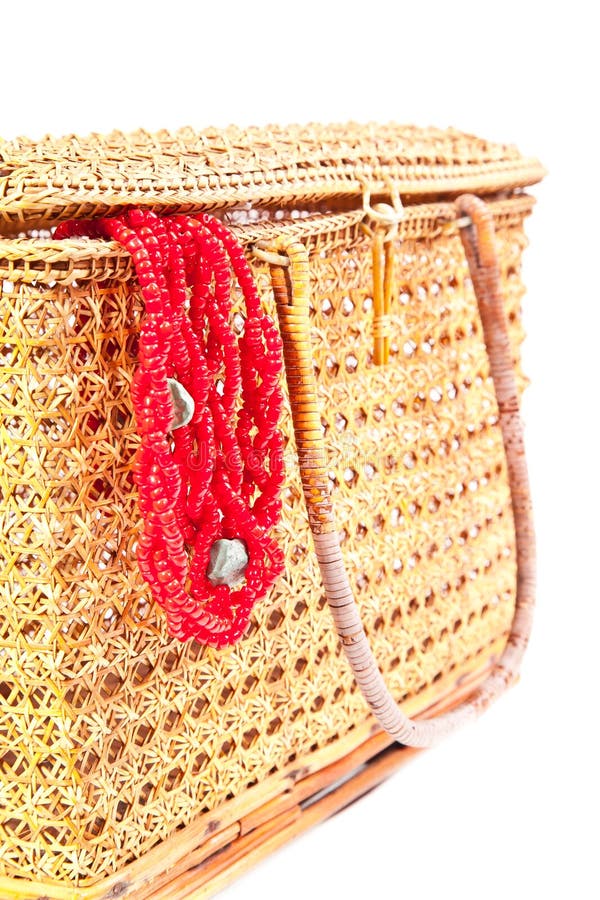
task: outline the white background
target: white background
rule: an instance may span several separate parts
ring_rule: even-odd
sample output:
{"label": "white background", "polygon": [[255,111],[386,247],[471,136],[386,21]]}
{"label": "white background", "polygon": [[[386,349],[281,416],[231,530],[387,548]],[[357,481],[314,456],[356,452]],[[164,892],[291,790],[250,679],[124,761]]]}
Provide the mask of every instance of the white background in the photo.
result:
{"label": "white background", "polygon": [[525,255],[525,367],[533,382],[523,406],[539,541],[539,602],[534,632],[520,683],[476,724],[409,764],[358,803],[271,856],[223,893],[229,900],[344,896],[358,898],[368,891],[389,897],[454,898],[599,897],[598,840],[597,708],[599,615],[598,334],[598,65],[591,3],[436,2],[329,2],[185,4],[171,0],[159,5],[120,2],[20,4],[2,12],[0,132],[5,138],[106,130],[279,122],[395,120],[422,125],[452,125],[488,138],[515,143],[526,154],[538,155],[551,172],[535,192],[539,202],[526,227],[531,244]]}

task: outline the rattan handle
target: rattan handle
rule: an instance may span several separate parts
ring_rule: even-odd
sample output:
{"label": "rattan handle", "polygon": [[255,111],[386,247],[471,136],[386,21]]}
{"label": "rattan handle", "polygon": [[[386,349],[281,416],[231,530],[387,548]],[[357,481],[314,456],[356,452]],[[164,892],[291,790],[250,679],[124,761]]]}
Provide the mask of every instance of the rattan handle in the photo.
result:
{"label": "rattan handle", "polygon": [[471,220],[460,231],[478,304],[496,397],[507,464],[515,527],[517,559],[517,599],[510,634],[503,654],[483,683],[461,704],[448,713],[428,719],[411,720],[401,710],[384,682],[370,647],[345,568],[329,491],[328,469],[313,368],[309,320],[309,259],[303,244],[281,240],[277,247],[288,255],[289,267],[273,265],[271,272],[283,340],[286,373],[300,469],[311,532],[327,598],[339,636],[356,679],[371,710],[383,728],[401,744],[418,747],[429,746],[461,724],[477,716],[515,679],[530,634],[535,586],[535,545],[530,496],[515,375],[503,301],[492,216],[484,202],[472,195],[463,195],[456,200],[457,215]]}

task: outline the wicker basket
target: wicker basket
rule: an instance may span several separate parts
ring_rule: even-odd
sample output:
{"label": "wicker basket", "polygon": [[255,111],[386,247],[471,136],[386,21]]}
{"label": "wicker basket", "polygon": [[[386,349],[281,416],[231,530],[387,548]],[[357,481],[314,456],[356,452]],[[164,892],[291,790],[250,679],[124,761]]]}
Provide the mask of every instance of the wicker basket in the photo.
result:
{"label": "wicker basket", "polygon": [[[525,382],[520,370],[523,222],[534,202],[522,189],[543,177],[542,168],[516,151],[451,130],[349,125],[76,137],[0,143],[0,263],[2,283],[0,631],[0,898],[184,898],[214,893],[253,861],[370,788],[414,752],[393,739],[368,708],[332,623],[303,495],[294,391],[287,392],[281,426],[286,439],[284,507],[277,535],[286,556],[285,573],[254,611],[249,631],[238,645],[219,650],[168,638],[162,611],[152,603],[132,552],[140,528],[130,466],[138,443],[129,392],[142,304],[130,258],[119,245],[99,240],[53,240],[51,227],[64,218],[105,216],[135,205],[163,212],[213,210],[245,243],[266,309],[283,324],[275,270],[283,271],[282,247],[303,247],[311,270],[307,314],[335,529],[368,639],[391,695],[405,713],[421,717],[454,706],[482,682],[503,652],[516,615],[518,547],[497,380],[492,378],[484,331],[453,203],[465,191],[484,197],[494,222],[499,273],[519,393]],[[374,246],[383,237],[391,251],[391,296],[385,365],[376,359],[379,338]]]}

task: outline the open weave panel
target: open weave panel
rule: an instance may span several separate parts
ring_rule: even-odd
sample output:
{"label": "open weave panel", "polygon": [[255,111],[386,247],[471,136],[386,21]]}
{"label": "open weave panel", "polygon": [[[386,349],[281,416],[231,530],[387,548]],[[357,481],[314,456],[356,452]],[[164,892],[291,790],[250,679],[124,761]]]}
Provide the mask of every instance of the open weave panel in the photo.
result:
{"label": "open weave panel", "polygon": [[[13,281],[2,285],[11,313],[2,321],[1,471],[0,718],[0,764],[3,770],[0,874],[11,876],[37,875],[84,884],[121,868],[200,813],[243,795],[246,787],[268,780],[293,760],[303,761],[369,718],[333,631],[312,549],[296,461],[287,399],[281,423],[287,440],[284,512],[278,535],[286,552],[286,573],[256,609],[247,636],[236,646],[219,651],[168,639],[161,610],[151,604],[133,559],[139,526],[130,465],[137,444],[129,395],[141,309],[140,296],[119,280],[62,285]],[[390,365],[373,367],[370,241],[360,235],[350,248],[346,233],[313,240],[313,339],[334,499],[345,554],[366,627],[383,673],[398,700],[426,691],[458,666],[507,637],[515,601],[514,534],[497,411],[477,310],[457,235],[407,239],[398,247]],[[499,227],[498,242],[515,358],[520,344],[520,257],[525,241],[520,221]],[[276,315],[267,265],[256,263],[255,270],[267,308]]]}

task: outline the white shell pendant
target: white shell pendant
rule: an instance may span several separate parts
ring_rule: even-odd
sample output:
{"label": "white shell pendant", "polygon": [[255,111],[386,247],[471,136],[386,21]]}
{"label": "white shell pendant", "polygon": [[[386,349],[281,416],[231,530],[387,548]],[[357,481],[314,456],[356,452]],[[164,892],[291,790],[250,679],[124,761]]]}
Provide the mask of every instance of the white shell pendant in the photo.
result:
{"label": "white shell pendant", "polygon": [[171,431],[189,424],[194,414],[195,406],[193,398],[185,388],[174,378],[167,378],[167,382],[170,390],[174,408],[174,414],[171,423]]}

